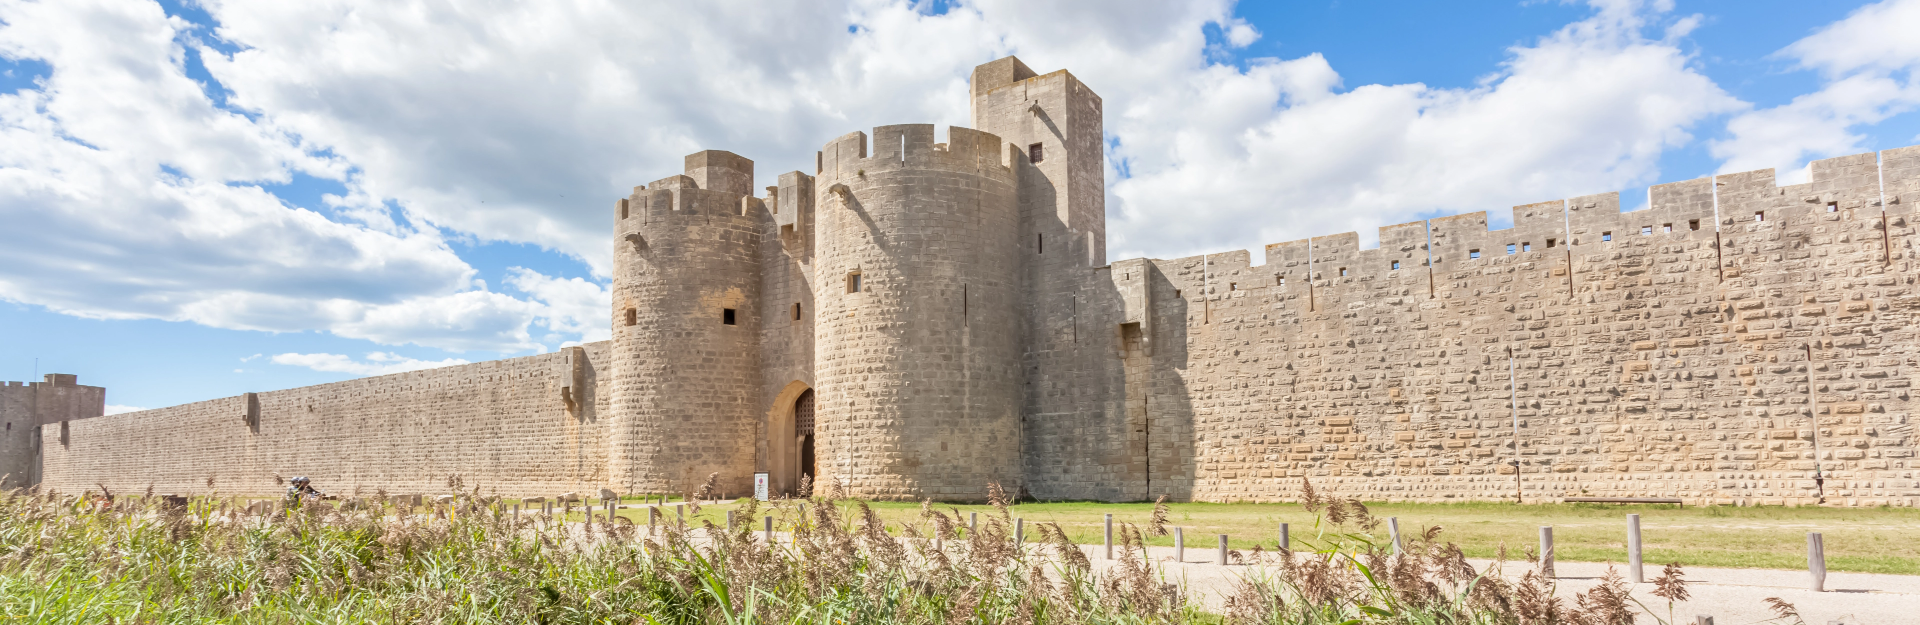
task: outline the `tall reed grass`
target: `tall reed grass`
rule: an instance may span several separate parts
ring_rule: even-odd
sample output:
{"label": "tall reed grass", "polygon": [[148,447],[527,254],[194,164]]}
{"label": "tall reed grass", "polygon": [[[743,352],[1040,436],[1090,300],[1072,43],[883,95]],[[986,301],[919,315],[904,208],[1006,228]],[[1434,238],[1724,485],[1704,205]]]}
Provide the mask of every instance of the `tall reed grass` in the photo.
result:
{"label": "tall reed grass", "polygon": [[[292,507],[207,495],[174,506],[152,497],[114,499],[16,491],[0,498],[0,620],[37,623],[808,623],[826,625],[869,623],[1409,623],[1610,625],[1633,622],[1638,614],[1617,577],[1567,603],[1554,598],[1550,582],[1529,574],[1515,583],[1469,566],[1457,547],[1439,541],[1438,527],[1417,535],[1398,554],[1370,534],[1377,522],[1359,502],[1309,496],[1305,504],[1325,521],[1305,551],[1234,554],[1250,567],[1225,597],[1206,609],[1191,590],[1172,582],[1141,544],[1141,530],[1122,524],[1123,556],[1100,572],[1058,526],[1040,525],[1038,543],[1016,544],[1005,493],[994,485],[989,492],[996,509],[970,531],[957,511],[924,504],[919,522],[888,528],[866,503],[835,496],[743,504],[735,527],[639,527],[624,519],[572,522],[537,514],[517,515],[499,499],[465,491],[451,502],[419,508],[374,500]],[[774,516],[783,532],[770,545],[758,529],[761,516]],[[1684,599],[1685,586],[1676,566],[1662,579]]]}

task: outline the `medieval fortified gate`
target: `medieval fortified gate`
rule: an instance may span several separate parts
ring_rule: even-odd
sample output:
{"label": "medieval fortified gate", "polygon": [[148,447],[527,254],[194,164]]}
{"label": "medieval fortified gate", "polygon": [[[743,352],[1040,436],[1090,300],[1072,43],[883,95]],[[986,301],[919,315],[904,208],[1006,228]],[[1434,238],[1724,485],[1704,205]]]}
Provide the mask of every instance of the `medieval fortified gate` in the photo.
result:
{"label": "medieval fortified gate", "polygon": [[1485,212],[1382,227],[1378,249],[1360,249],[1354,232],[1268,245],[1258,265],[1245,250],[1176,259],[1105,259],[1102,99],[1065,70],[1039,76],[1011,56],[975,68],[971,129],[896,124],[841,136],[756,196],[753,161],[719,150],[687,156],[685,173],[653,181],[614,203],[612,339],[538,355],[101,416],[104,392],[63,375],[0,387],[7,485],[178,492],[274,492],[274,475],[306,474],[337,490],[439,491],[450,474],[506,495],[569,491],[687,492],[716,472],[725,491],[745,494],[756,471],[786,492],[807,476],[865,498],[979,500],[991,481],[1041,499],[1273,500],[1293,497],[1304,475],[1330,491],[1377,500],[1492,500],[1511,496],[1518,480],[1531,500],[1569,495],[1678,497],[1696,503],[1811,504],[1818,471],[1830,503],[1916,505],[1913,380],[1920,371],[1913,204],[1920,201],[1920,147],[1815,161],[1809,183],[1776,188],[1771,169],[1653,186],[1648,210],[1621,214],[1616,192],[1516,206],[1511,230],[1488,231]]}

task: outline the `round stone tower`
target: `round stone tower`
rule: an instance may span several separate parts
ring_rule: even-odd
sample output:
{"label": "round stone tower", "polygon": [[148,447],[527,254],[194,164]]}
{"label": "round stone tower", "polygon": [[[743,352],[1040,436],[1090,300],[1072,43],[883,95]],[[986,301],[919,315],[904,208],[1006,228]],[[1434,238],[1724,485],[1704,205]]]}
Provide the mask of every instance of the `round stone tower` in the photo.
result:
{"label": "round stone tower", "polygon": [[932,124],[876,127],[869,158],[865,133],[854,132],[826,145],[820,156],[816,189],[815,357],[818,490],[837,483],[848,495],[885,499],[979,500],[991,481],[1017,493],[1021,476],[1021,319],[1018,298],[1021,256],[1015,173],[1006,163],[1012,155],[997,135],[951,127],[949,144],[936,144]]}
{"label": "round stone tower", "polygon": [[613,377],[608,479],[623,493],[688,493],[717,472],[721,489],[728,494],[750,494],[755,450],[754,430],[760,382],[758,299],[760,286],[758,248],[767,217],[763,202],[750,196],[753,162],[726,151],[706,151],[687,156],[686,173],[651,183],[618,202],[613,287]]}

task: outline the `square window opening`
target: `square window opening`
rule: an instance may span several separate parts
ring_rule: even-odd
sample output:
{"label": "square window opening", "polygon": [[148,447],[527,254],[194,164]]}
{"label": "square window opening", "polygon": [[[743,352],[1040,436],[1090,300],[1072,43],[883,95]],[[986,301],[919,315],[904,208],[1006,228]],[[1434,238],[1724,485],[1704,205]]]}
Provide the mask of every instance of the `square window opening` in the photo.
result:
{"label": "square window opening", "polygon": [[1516,250],[1516,246],[1513,244],[1506,244],[1506,253],[1509,255],[1514,254]]}
{"label": "square window opening", "polygon": [[1641,235],[1651,235],[1653,232],[1653,227],[1649,225],[1650,226],[1644,226],[1641,230]]}
{"label": "square window opening", "polygon": [[1557,240],[1553,238],[1547,238],[1546,241],[1546,248],[1551,249],[1557,246]]}
{"label": "square window opening", "polygon": [[1826,210],[1830,213],[1837,212],[1837,202],[1828,202],[1826,206]]}
{"label": "square window opening", "polygon": [[1177,299],[1182,298],[1182,290],[1176,288],[1175,292],[1175,296]]}
{"label": "square window opening", "polygon": [[1028,146],[1029,156],[1031,163],[1041,163],[1044,159],[1043,143],[1035,143]]}
{"label": "square window opening", "polygon": [[1602,233],[1602,241],[1604,242],[1612,240],[1612,233],[1609,231]]}
{"label": "square window opening", "polygon": [[846,293],[852,294],[861,292],[863,287],[862,282],[862,277],[860,271],[854,271],[849,273],[846,279]]}
{"label": "square window opening", "polygon": [[1531,252],[1531,246],[1530,242],[1523,242],[1521,245],[1521,252]]}
{"label": "square window opening", "polygon": [[1391,261],[1390,270],[1398,270],[1400,267],[1400,261]]}
{"label": "square window opening", "polygon": [[1693,219],[1688,221],[1689,231],[1699,231],[1699,219]]}
{"label": "square window opening", "polygon": [[1469,259],[1476,259],[1480,258],[1480,250],[1476,249],[1469,249]]}
{"label": "square window opening", "polygon": [[728,308],[723,310],[723,325],[737,325],[737,316],[736,309]]}
{"label": "square window opening", "polygon": [[1341,267],[1339,270],[1339,276],[1343,277],[1348,275],[1347,272],[1347,268]]}
{"label": "square window opening", "polygon": [[1237,291],[1237,283],[1229,282],[1229,291]]}
{"label": "square window opening", "polygon": [[1755,222],[1765,222],[1765,211],[1755,211]]}

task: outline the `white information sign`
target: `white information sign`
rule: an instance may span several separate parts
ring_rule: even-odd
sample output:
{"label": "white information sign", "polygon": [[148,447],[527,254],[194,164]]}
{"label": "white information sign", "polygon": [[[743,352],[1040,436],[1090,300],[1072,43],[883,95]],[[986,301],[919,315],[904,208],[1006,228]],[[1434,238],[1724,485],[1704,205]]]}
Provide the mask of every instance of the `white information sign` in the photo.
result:
{"label": "white information sign", "polygon": [[757,500],[766,502],[769,498],[768,485],[768,473],[754,473],[754,495]]}

